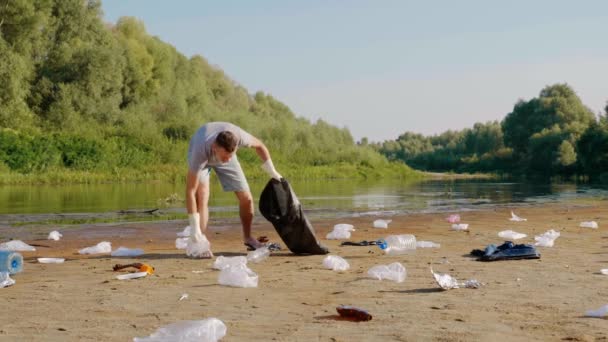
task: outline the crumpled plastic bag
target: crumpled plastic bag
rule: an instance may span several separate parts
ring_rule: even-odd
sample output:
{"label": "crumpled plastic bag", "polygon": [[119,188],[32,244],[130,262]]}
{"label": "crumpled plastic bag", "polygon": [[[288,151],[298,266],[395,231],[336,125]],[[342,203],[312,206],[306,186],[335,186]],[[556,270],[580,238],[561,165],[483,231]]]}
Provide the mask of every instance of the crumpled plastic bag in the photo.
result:
{"label": "crumpled plastic bag", "polygon": [[215,260],[212,267],[217,270],[222,270],[230,267],[243,265],[243,266],[247,265],[248,261],[246,257],[242,256],[226,257],[222,256],[218,256]]}
{"label": "crumpled plastic bag", "polygon": [[601,318],[605,316],[608,316],[608,304],[606,305],[605,305],[596,310],[589,310],[584,314],[586,315],[584,316]]}
{"label": "crumpled plastic bag", "polygon": [[0,250],[19,251],[36,251],[35,247],[29,245],[20,240],[11,240],[11,241],[0,243]]}
{"label": "crumpled plastic bag", "polygon": [[139,256],[143,254],[144,254],[144,250],[139,248],[133,249],[132,249],[122,246],[111,252],[111,256],[118,257],[128,257]]}
{"label": "crumpled plastic bag", "polygon": [[198,320],[182,321],[170,324],[157,329],[154,333],[147,337],[136,337],[132,340],[135,342],[165,342],[169,341],[176,342],[217,342],[225,336],[227,331],[226,325],[220,320],[216,318],[209,318],[204,320]]}
{"label": "crumpled plastic bag", "polygon": [[193,258],[198,258],[207,257],[210,250],[210,244],[205,235],[202,235],[198,241],[194,241],[190,236],[187,241],[186,251],[186,255]]}
{"label": "crumpled plastic bag", "polygon": [[349,239],[351,236],[351,231],[355,231],[354,226],[349,224],[338,224],[334,226],[333,231],[327,234],[326,238],[331,240],[332,239],[337,239],[335,240],[344,239]]}
{"label": "crumpled plastic bag", "polygon": [[553,247],[554,243],[555,240],[560,236],[560,232],[556,231],[552,229],[540,235],[536,236],[535,237],[535,242],[536,240],[535,246],[546,247]]}
{"label": "crumpled plastic bag", "polygon": [[600,273],[604,275],[608,275],[608,268],[604,269],[602,269],[601,268]]}
{"label": "crumpled plastic bag", "polygon": [[254,263],[259,263],[265,260],[269,257],[270,253],[270,249],[268,247],[264,246],[248,253],[246,259]]}
{"label": "crumpled plastic bag", "polygon": [[506,230],[498,233],[498,236],[506,240],[514,240],[521,239],[527,237],[527,235],[525,234],[516,232],[512,230]]}
{"label": "crumpled plastic bag", "polygon": [[378,219],[373,222],[373,227],[376,228],[388,229],[388,224],[392,222],[392,220],[388,220]]}
{"label": "crumpled plastic bag", "polygon": [[14,285],[15,284],[15,280],[11,278],[8,272],[0,272],[0,288],[2,288]]}
{"label": "crumpled plastic bag", "polygon": [[219,284],[229,286],[236,287],[249,288],[258,286],[258,275],[250,269],[245,265],[238,265],[236,266],[228,267],[220,271],[218,279]]}
{"label": "crumpled plastic bag", "polygon": [[112,247],[110,242],[104,241],[103,241],[94,246],[84,248],[79,250],[79,254],[94,254],[111,253],[112,251]]}
{"label": "crumpled plastic bag", "polygon": [[189,237],[180,237],[176,239],[175,244],[176,248],[181,250],[182,249],[186,249],[188,244]]}
{"label": "crumpled plastic bag", "polygon": [[457,231],[464,231],[468,230],[468,224],[464,223],[459,223],[461,224],[452,224],[452,225],[451,229]]}
{"label": "crumpled plastic bag", "polygon": [[51,232],[50,232],[47,238],[48,240],[52,240],[56,241],[60,240],[60,239],[63,235],[57,231],[56,230]]}
{"label": "crumpled plastic bag", "polygon": [[477,289],[483,284],[474,279],[468,280],[463,283],[459,283],[457,279],[453,277],[448,274],[435,273],[432,268],[430,270],[433,275],[436,282],[443,290],[447,290],[459,288],[472,288]]}
{"label": "crumpled plastic bag", "polygon": [[350,267],[349,263],[344,259],[342,257],[331,255],[325,257],[323,261],[323,265],[326,269],[330,269],[334,271],[345,271],[349,269]]}
{"label": "crumpled plastic bag", "polygon": [[461,219],[459,214],[450,214],[446,219],[446,221],[453,224],[458,223],[460,222],[460,218]]}
{"label": "crumpled plastic bag", "polygon": [[597,222],[593,221],[585,221],[580,223],[580,227],[585,228],[597,229],[598,227],[598,226]]}
{"label": "crumpled plastic bag", "polygon": [[189,237],[191,233],[191,228],[190,226],[186,226],[182,232],[179,232],[175,234],[179,237]]}
{"label": "crumpled plastic bag", "polygon": [[527,219],[523,218],[522,218],[518,216],[512,211],[511,212],[511,218],[509,219],[510,221],[519,222],[527,221]]}
{"label": "crumpled plastic bag", "polygon": [[368,275],[373,278],[380,280],[386,279],[394,281],[400,283],[404,281],[407,274],[406,270],[404,266],[398,262],[395,262],[388,265],[380,265],[374,266],[368,270]]}

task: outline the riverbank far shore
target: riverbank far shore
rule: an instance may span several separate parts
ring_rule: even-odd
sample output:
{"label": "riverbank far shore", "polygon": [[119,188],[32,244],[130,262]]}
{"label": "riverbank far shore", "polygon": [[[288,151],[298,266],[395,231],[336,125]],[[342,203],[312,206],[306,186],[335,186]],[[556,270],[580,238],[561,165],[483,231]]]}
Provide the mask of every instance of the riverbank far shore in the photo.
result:
{"label": "riverbank far shore", "polygon": [[[599,272],[608,267],[608,201],[589,201],[584,203],[563,203],[514,209],[526,222],[509,222],[511,208],[506,207],[472,212],[460,212],[462,223],[469,223],[469,232],[452,231],[444,213],[406,215],[393,217],[388,229],[372,229],[373,216],[312,222],[321,243],[350,263],[350,270],[340,273],[322,268],[323,256],[296,256],[286,250],[273,253],[268,260],[248,266],[260,276],[258,288],[234,288],[218,285],[218,271],[212,269],[213,260],[197,260],[186,258],[183,251],[175,248],[176,233],[183,231],[184,221],[120,224],[103,224],[60,229],[64,237],[59,241],[45,240],[53,226],[0,228],[2,240],[19,239],[36,246],[36,252],[21,252],[25,259],[24,272],[12,276],[17,284],[0,290],[3,306],[0,312],[0,341],[130,341],[135,337],[148,336],[161,326],[184,320],[199,320],[215,316],[227,325],[227,334],[223,341],[477,341],[504,339],[512,341],[553,340],[591,341],[608,339],[608,319],[584,317],[586,311],[608,305],[608,276]],[[470,250],[504,242],[496,233],[508,229],[529,235],[517,243],[534,243],[534,237],[554,228],[562,234],[551,248],[539,248],[541,259],[480,263],[469,255]],[[375,246],[357,247],[340,247],[340,241],[324,239],[336,223],[352,223],[356,229],[349,241],[373,240],[392,234],[415,234],[418,240],[438,242],[441,248],[419,248],[413,254],[388,256]],[[212,217],[209,236],[216,256],[247,255],[238,224],[216,223]],[[78,255],[77,250],[102,241],[110,241],[114,250],[121,246],[144,249],[145,255],[132,258],[117,258],[106,255]],[[408,271],[404,283],[371,279],[366,273],[372,266],[400,262]],[[112,270],[114,264],[147,263],[155,267],[155,274],[141,279],[120,281]],[[461,281],[476,279],[484,285],[477,289],[439,290],[429,268],[441,273],[448,273]],[[374,317],[370,322],[353,322],[340,319],[335,310],[340,303],[364,308]],[[255,233],[282,243],[269,223],[256,220]],[[37,257],[64,257],[64,264],[39,264]],[[579,228],[580,222],[594,220],[600,229]]]}

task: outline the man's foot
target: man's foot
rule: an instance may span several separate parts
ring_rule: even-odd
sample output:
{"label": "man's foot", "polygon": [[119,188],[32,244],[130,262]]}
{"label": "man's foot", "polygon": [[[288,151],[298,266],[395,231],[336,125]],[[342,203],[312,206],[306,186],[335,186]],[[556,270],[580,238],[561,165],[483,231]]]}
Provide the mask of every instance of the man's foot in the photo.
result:
{"label": "man's foot", "polygon": [[259,248],[267,246],[266,245],[266,244],[255,239],[251,237],[244,240],[244,244],[248,247],[248,250],[255,250]]}

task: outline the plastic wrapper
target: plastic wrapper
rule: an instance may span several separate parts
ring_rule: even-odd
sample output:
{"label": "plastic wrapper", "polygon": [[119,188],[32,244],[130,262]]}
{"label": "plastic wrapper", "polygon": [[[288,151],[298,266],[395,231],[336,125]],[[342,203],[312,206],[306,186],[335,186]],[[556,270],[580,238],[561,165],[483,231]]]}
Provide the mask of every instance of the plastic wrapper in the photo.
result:
{"label": "plastic wrapper", "polygon": [[368,275],[373,278],[380,280],[386,279],[394,281],[400,283],[404,281],[406,277],[407,273],[405,267],[399,263],[395,262],[388,265],[380,265],[374,266],[368,270]]}
{"label": "plastic wrapper", "polygon": [[79,250],[79,254],[94,254],[111,253],[112,249],[111,243],[106,241],[103,241],[94,246],[84,248]]}
{"label": "plastic wrapper", "polygon": [[237,266],[246,266],[247,262],[247,258],[243,256],[227,257],[222,256],[218,256],[215,260],[213,264],[213,268],[217,270],[222,270],[230,267]]}
{"label": "plastic wrapper", "polygon": [[147,337],[138,338],[138,336],[132,340],[135,342],[165,342],[169,341],[174,342],[217,342],[225,336],[227,331],[226,325],[220,320],[216,318],[209,318],[204,320],[181,321],[164,326],[158,329],[154,333]]}
{"label": "plastic wrapper", "polygon": [[506,230],[498,233],[498,236],[504,239],[509,240],[514,240],[521,239],[527,237],[527,235],[525,234],[516,232],[512,230]]}
{"label": "plastic wrapper", "polygon": [[60,240],[60,239],[63,235],[57,231],[54,231],[50,232],[47,238],[48,240],[52,240],[56,241]]}
{"label": "plastic wrapper", "polygon": [[349,269],[350,267],[349,263],[344,259],[342,257],[330,255],[324,258],[323,262],[323,266],[328,269],[330,269],[334,271],[345,271]]}
{"label": "plastic wrapper", "polygon": [[546,247],[553,247],[554,243],[554,242],[560,235],[560,233],[552,229],[540,235],[536,236],[535,237],[535,246]]}
{"label": "plastic wrapper", "polygon": [[388,220],[378,219],[373,222],[373,227],[375,228],[379,228],[386,229],[388,228],[388,224],[393,221],[392,220]]}
{"label": "plastic wrapper", "polygon": [[250,261],[254,263],[259,263],[265,260],[269,257],[270,253],[270,249],[269,248],[265,246],[257,249],[248,253],[246,257],[248,261]]}
{"label": "plastic wrapper", "polygon": [[15,284],[15,280],[11,278],[8,272],[0,272],[0,288],[2,288],[14,285]]}
{"label": "plastic wrapper", "polygon": [[11,240],[11,241],[0,243],[0,250],[19,251],[36,251],[35,247],[29,245],[20,240]]}
{"label": "plastic wrapper", "polygon": [[522,218],[518,216],[512,211],[511,212],[511,218],[509,219],[510,221],[519,222],[527,221],[527,219],[523,218]]}
{"label": "plastic wrapper", "polygon": [[111,256],[118,257],[130,257],[139,256],[143,254],[145,254],[144,253],[143,249],[138,249],[140,248],[134,249],[132,249],[125,247],[122,247],[122,246],[111,252]]}
{"label": "plastic wrapper", "polygon": [[597,229],[598,227],[598,226],[597,222],[593,221],[585,221],[580,223],[580,227],[585,228]]}
{"label": "plastic wrapper", "polygon": [[220,271],[218,279],[219,284],[229,286],[236,287],[249,288],[258,286],[258,275],[246,266],[244,265],[240,265],[226,268]]}
{"label": "plastic wrapper", "polygon": [[451,229],[457,231],[464,231],[468,230],[468,227],[469,225],[465,223],[461,223],[459,224],[452,224]]}
{"label": "plastic wrapper", "polygon": [[120,280],[125,280],[141,278],[145,277],[150,273],[146,272],[133,272],[135,273],[130,273],[118,275],[115,277]]}

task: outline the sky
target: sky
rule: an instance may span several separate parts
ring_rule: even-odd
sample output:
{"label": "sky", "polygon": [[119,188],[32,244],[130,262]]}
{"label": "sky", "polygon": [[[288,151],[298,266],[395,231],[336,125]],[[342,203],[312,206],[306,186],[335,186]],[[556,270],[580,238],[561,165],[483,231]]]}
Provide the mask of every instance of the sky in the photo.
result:
{"label": "sky", "polygon": [[252,94],[262,90],[285,104],[298,116],[314,121],[321,119],[339,127],[347,127],[357,141],[366,136],[371,141],[393,140],[406,131],[430,135],[472,127],[475,123],[504,119],[519,99],[529,100],[537,96],[545,86],[564,82],[573,87],[583,102],[596,114],[602,112],[608,99],[608,43],[608,0],[569,1],[559,0],[511,1],[473,0],[445,1],[373,0],[225,0],[221,1],[201,0],[102,0],[105,21],[114,23],[122,16],[136,17],[144,23],[148,33],[172,45],[185,56],[201,55]]}

